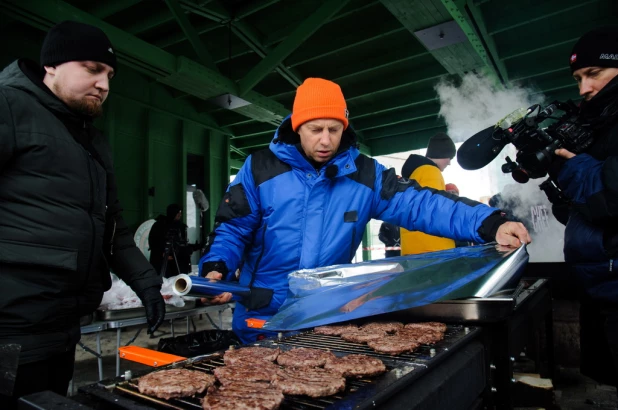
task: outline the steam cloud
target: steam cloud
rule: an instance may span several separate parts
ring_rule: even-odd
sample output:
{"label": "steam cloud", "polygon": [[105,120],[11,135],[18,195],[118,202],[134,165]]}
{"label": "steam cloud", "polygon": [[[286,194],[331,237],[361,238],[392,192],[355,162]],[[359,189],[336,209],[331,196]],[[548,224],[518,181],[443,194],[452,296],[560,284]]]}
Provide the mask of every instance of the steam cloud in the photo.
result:
{"label": "steam cloud", "polygon": [[[543,104],[545,99],[543,95],[532,89],[519,87],[503,88],[487,77],[474,74],[469,74],[463,77],[461,85],[457,86],[450,82],[443,80],[435,87],[441,103],[440,115],[446,122],[448,135],[456,142],[462,142],[482,130],[496,123],[507,115],[519,108],[526,108],[536,103]],[[531,262],[564,262],[563,249],[564,227],[555,218],[551,212],[551,204],[538,186],[543,180],[532,180],[526,184],[514,184],[510,174],[503,174],[500,167],[507,155],[514,159],[515,149],[510,143],[485,169],[469,172],[470,178],[479,181],[489,179],[491,194],[502,193],[502,202],[497,205],[501,208],[509,208],[513,215],[527,224],[534,242],[528,248]]]}

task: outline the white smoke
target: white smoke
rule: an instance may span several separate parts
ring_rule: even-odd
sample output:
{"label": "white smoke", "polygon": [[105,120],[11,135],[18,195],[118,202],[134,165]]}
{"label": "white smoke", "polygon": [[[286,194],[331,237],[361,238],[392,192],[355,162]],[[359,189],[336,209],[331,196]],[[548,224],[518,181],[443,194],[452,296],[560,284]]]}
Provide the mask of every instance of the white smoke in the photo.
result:
{"label": "white smoke", "polygon": [[471,73],[463,76],[461,85],[457,87],[451,82],[443,80],[437,84],[435,88],[438,94],[441,105],[439,116],[444,117],[448,130],[448,134],[455,142],[462,142],[478,132],[496,123],[507,115],[519,108],[527,108],[535,103],[543,103],[544,97],[540,94],[536,94],[534,90],[518,87],[505,88],[486,77]]}
{"label": "white smoke", "polygon": [[565,227],[552,215],[551,204],[544,193],[540,190],[539,186],[542,180],[532,180],[525,184],[514,183],[506,185],[500,193],[501,199],[496,206],[502,210],[510,212],[527,226],[533,242],[527,248],[530,258],[530,262],[564,262],[563,252]]}
{"label": "white smoke", "polygon": [[[534,104],[544,104],[545,97],[534,89],[518,87],[504,88],[489,78],[475,74],[466,74],[459,86],[444,80],[435,87],[441,103],[440,115],[446,122],[448,135],[456,142],[463,142],[478,132],[492,125],[519,108],[527,108]],[[510,211],[518,218],[528,222],[533,242],[528,248],[531,262],[556,262],[563,261],[563,248],[564,226],[557,221],[551,212],[551,204],[538,186],[543,180],[532,180],[526,184],[514,184],[510,174],[502,174],[501,167],[507,155],[514,160],[516,151],[513,145],[509,144],[503,150],[488,166],[476,171],[467,171],[470,179],[490,185],[490,195],[501,193],[504,202],[497,207],[503,207],[507,204],[518,204]]]}

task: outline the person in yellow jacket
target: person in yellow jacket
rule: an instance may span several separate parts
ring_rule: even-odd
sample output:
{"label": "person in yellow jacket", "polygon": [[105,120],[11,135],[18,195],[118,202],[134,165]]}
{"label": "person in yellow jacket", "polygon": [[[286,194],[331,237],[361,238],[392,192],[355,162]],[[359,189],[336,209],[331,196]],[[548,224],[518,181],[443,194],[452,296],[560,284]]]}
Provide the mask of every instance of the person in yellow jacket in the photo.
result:
{"label": "person in yellow jacket", "polygon": [[[436,133],[429,141],[425,157],[415,154],[411,154],[402,167],[402,177],[416,180],[420,186],[433,188],[437,190],[445,191],[445,182],[442,173],[446,167],[450,164],[456,153],[456,148],[454,143],[449,136],[444,133]],[[433,236],[417,231],[411,231],[401,228],[401,255],[418,254],[454,248],[455,244],[454,239]]]}

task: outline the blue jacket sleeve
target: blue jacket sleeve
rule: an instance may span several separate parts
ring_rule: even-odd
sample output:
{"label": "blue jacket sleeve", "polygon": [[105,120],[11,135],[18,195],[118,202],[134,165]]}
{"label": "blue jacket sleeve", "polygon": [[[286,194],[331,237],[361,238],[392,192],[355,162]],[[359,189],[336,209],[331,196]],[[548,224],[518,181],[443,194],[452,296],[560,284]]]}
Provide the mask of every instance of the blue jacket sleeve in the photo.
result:
{"label": "blue jacket sleeve", "polygon": [[583,214],[585,219],[592,222],[599,222],[605,219],[618,216],[618,157],[609,157],[604,161],[600,161],[587,154],[579,154],[565,162],[558,175],[558,182],[564,193],[572,202],[573,208]]}
{"label": "blue jacket sleeve", "polygon": [[200,275],[202,275],[202,267],[205,262],[214,262],[223,261],[226,265],[231,276],[235,272],[241,261],[246,246],[250,244],[254,232],[259,226],[261,218],[259,195],[251,173],[251,156],[249,156],[225,194],[218,209],[215,219],[215,228],[209,251],[200,259],[199,266]]}
{"label": "blue jacket sleeve", "polygon": [[460,240],[472,241],[476,243],[484,243],[494,241],[498,227],[505,222],[498,209],[492,208],[478,202],[430,188],[421,187],[416,181],[397,177],[393,169],[386,170],[381,164],[376,163],[376,176],[373,207],[373,218],[389,222],[400,226],[412,231],[420,231],[433,235]]}

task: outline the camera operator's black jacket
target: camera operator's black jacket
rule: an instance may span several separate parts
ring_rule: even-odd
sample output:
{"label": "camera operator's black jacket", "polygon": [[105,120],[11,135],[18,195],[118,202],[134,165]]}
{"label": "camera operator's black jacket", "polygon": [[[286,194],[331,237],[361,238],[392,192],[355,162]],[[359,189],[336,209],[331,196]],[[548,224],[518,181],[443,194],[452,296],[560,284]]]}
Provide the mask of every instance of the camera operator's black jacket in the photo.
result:
{"label": "camera operator's black jacket", "polygon": [[580,154],[564,163],[558,174],[558,183],[571,202],[572,211],[565,232],[565,260],[573,266],[578,283],[591,298],[603,303],[618,304],[618,272],[615,271],[614,262],[618,253],[618,117],[615,112],[618,105],[618,77],[616,77],[594,97],[589,101],[581,104],[581,118],[595,130],[596,134],[595,142],[584,154]]}
{"label": "camera operator's black jacket", "polygon": [[[166,242],[170,247],[170,256],[173,256],[171,252],[172,248],[177,260],[168,260],[166,267],[165,277],[169,277],[184,273],[190,272],[190,258],[193,248],[188,244],[187,237],[187,225],[168,216],[159,215],[152,227],[149,234],[150,262],[156,271],[160,273],[164,261],[163,256],[166,250]],[[178,268],[175,264],[178,263]]]}
{"label": "camera operator's black jacket", "polygon": [[133,238],[121,215],[110,151],[107,141],[93,126],[90,120],[76,115],[43,84],[41,70],[32,62],[19,59],[0,72],[0,279],[2,288],[0,299],[0,344],[13,343],[21,345],[20,364],[44,359],[73,349],[80,337],[79,317],[94,311],[99,305],[104,291],[111,286],[109,267],[139,294],[145,289],[161,285],[161,280],[135,245]]}

